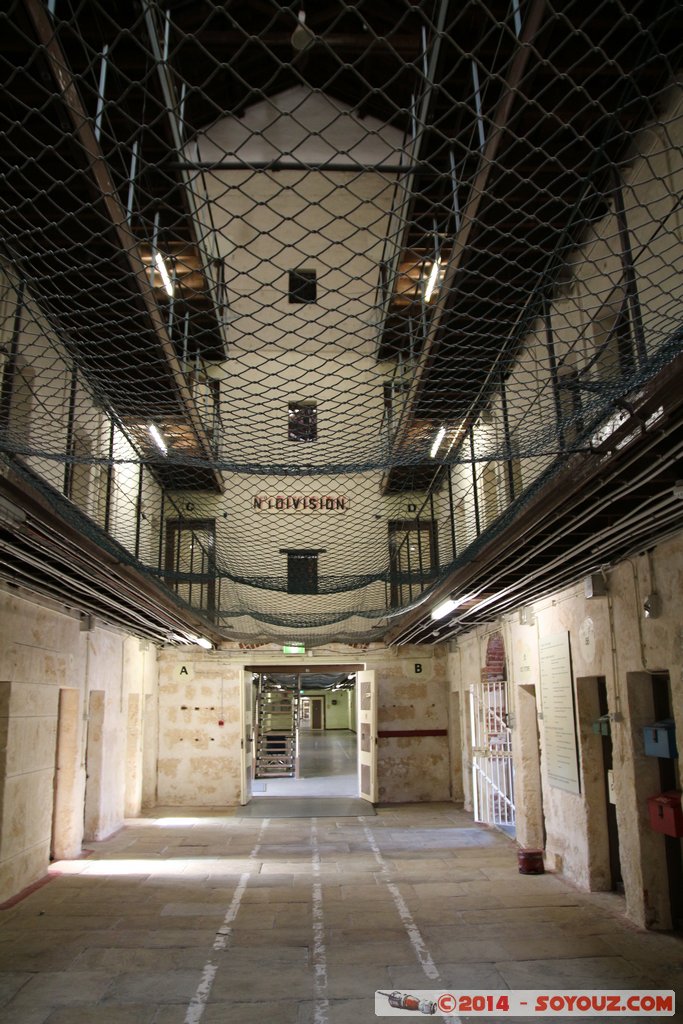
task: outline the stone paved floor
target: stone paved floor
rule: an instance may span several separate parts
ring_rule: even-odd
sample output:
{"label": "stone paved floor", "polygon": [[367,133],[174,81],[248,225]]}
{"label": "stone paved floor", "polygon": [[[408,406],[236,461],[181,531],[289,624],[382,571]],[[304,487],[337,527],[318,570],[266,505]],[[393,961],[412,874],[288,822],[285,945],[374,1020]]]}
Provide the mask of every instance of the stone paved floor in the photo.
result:
{"label": "stone paved floor", "polygon": [[154,816],[134,820],[110,840],[90,845],[91,857],[55,865],[53,880],[0,914],[0,1024],[261,1024],[363,1024],[374,1020],[374,990],[549,988],[679,988],[683,977],[683,942],[675,936],[640,932],[620,919],[617,897],[580,894],[556,876],[519,876],[514,844],[502,834],[472,825],[471,818],[450,804],[379,807],[377,817],[260,820],[241,817],[238,808],[226,812],[155,810]]}

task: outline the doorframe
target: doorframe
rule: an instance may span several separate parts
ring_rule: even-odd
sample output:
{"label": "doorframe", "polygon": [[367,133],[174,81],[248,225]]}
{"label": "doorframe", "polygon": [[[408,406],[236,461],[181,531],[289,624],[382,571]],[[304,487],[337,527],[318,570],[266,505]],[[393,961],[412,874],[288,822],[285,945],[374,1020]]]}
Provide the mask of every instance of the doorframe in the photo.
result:
{"label": "doorframe", "polygon": [[313,663],[291,662],[275,662],[271,663],[263,662],[248,665],[242,664],[242,671],[257,674],[276,674],[305,676],[309,674],[329,674],[345,672],[356,675],[356,719],[354,732],[356,743],[356,753],[358,788],[358,795],[360,795],[360,769],[358,760],[360,747],[360,731],[358,727],[358,710],[360,706],[359,693],[359,674],[367,670],[365,663],[355,661],[351,662]]}
{"label": "doorframe", "polygon": [[79,689],[70,687],[59,687],[55,750],[55,771],[53,785],[53,806],[50,847],[50,860],[61,860],[77,856],[81,848],[82,825],[79,819],[82,815],[81,797],[83,792],[83,781],[80,770],[80,758],[81,750],[79,729],[82,717],[81,710],[81,694]]}
{"label": "doorframe", "polygon": [[598,721],[603,713],[600,700],[600,675],[577,676],[575,683],[579,754],[579,767],[582,796],[585,802],[588,843],[586,872],[590,891],[612,891],[613,885],[608,818],[608,801],[602,736],[594,731],[593,724]]}
{"label": "doorframe", "polygon": [[[165,558],[164,567],[167,574],[179,573],[178,562],[179,542],[182,531],[197,532],[203,531],[211,535],[210,547],[207,552],[208,572],[196,574],[207,578],[197,581],[195,585],[200,588],[206,587],[207,614],[212,615],[216,612],[216,518],[187,519],[181,517],[167,519],[165,523]],[[166,577],[165,583],[177,592],[181,581]],[[188,581],[188,603],[191,607],[191,590],[193,583]]]}
{"label": "doorframe", "polygon": [[[358,774],[359,796],[373,804],[378,802],[379,793],[378,774],[378,686],[375,670],[364,670],[356,674],[357,697],[358,747]],[[364,788],[363,779],[363,768],[369,769],[368,783]],[[364,686],[369,699],[364,701]]]}
{"label": "doorframe", "polygon": [[[407,587],[412,594],[412,587],[421,587],[435,578],[438,564],[438,547],[437,524],[435,518],[413,519],[389,520],[388,525],[388,540],[390,579],[390,599],[391,607],[397,607],[400,603],[400,598],[403,587]],[[417,565],[409,567],[405,572],[401,572],[400,564],[401,550],[404,543],[409,543],[408,537],[412,532],[416,535],[419,551]],[[427,572],[423,572],[421,566],[423,559],[421,551],[423,533],[430,560],[430,567]],[[410,566],[410,559],[408,554],[408,562]]]}
{"label": "doorframe", "polygon": [[254,695],[253,690],[253,670],[243,666],[240,681],[240,805],[244,806],[251,801],[252,796],[254,737],[253,718]]}

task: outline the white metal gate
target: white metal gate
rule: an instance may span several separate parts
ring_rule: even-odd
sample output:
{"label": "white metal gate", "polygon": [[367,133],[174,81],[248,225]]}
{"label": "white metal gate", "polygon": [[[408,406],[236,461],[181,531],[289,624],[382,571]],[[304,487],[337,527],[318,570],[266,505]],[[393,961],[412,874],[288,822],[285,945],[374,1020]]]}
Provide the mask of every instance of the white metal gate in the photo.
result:
{"label": "white metal gate", "polygon": [[506,681],[497,674],[489,674],[484,669],[480,683],[470,687],[470,705],[472,748],[472,773],[474,816],[476,821],[493,825],[514,826],[515,820],[514,789],[511,738],[511,731],[508,725]]}

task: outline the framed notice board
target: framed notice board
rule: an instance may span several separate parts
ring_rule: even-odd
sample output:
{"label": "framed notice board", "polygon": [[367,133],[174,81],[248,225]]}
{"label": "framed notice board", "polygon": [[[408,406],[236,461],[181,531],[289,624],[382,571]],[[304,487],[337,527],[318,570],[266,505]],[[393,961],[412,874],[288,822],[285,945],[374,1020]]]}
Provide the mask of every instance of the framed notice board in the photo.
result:
{"label": "framed notice board", "polygon": [[563,632],[539,638],[540,664],[540,682],[546,762],[549,783],[553,786],[571,793],[580,793],[580,781],[575,706],[569,633]]}

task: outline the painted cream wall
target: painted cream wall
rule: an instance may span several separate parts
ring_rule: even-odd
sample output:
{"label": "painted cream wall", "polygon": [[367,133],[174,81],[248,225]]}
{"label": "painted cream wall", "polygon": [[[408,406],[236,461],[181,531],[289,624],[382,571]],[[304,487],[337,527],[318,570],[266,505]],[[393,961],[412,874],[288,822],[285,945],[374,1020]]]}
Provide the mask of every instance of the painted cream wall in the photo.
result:
{"label": "painted cream wall", "polygon": [[[376,302],[380,266],[394,189],[394,177],[373,172],[301,171],[247,171],[216,172],[207,176],[213,226],[225,264],[231,312],[229,360],[211,374],[220,380],[225,403],[222,455],[229,462],[260,465],[302,463],[302,444],[287,440],[287,403],[308,399],[318,402],[318,437],[325,442],[305,444],[305,461],[313,466],[381,461],[384,453],[380,429],[384,411],[383,384],[392,367],[374,359],[378,321]],[[300,268],[317,272],[317,301],[310,304],[288,302],[288,272]]]}
{"label": "painted cream wall", "polygon": [[144,712],[150,710],[143,697],[156,686],[156,650],[147,642],[96,626],[79,637],[84,648],[89,715],[88,730],[85,740],[87,763],[84,834],[86,839],[101,839],[119,828],[126,814],[134,815],[140,812],[142,788],[142,740],[144,733]]}
{"label": "painted cream wall", "polygon": [[333,693],[328,693],[324,696],[326,701],[325,708],[325,715],[326,729],[337,729],[348,730],[350,726],[350,698],[351,694],[349,690],[340,690]]}
{"label": "painted cream wall", "polygon": [[[466,807],[471,809],[471,740],[467,718],[469,686],[477,679],[484,664],[487,637],[493,629],[501,630],[505,639],[512,714],[518,842],[527,849],[542,846],[543,828],[546,834],[546,863],[583,889],[598,890],[610,888],[601,741],[591,728],[598,715],[596,677],[605,677],[614,747],[614,781],[622,872],[628,916],[638,925],[660,928],[671,927],[663,837],[649,829],[646,798],[659,792],[657,761],[644,754],[642,727],[652,721],[651,673],[664,670],[670,674],[673,708],[679,737],[683,732],[683,653],[680,621],[683,586],[683,538],[679,537],[656,547],[652,553],[628,560],[605,570],[608,596],[586,599],[583,581],[527,609],[533,625],[522,624],[517,611],[487,629],[481,628],[461,637],[447,661],[451,690],[460,703],[463,777]],[[575,795],[551,786],[547,778],[540,684],[539,638],[565,631],[569,634],[576,705],[580,759],[581,794]],[[648,621],[643,614],[643,598],[653,591],[662,595],[662,617]]]}
{"label": "painted cream wall", "polygon": [[[78,617],[53,607],[0,591],[0,903],[47,874],[52,847],[55,858],[78,857],[83,839],[104,837],[120,827],[125,813],[139,814],[142,755],[139,739],[141,716],[132,709],[143,707],[138,698],[156,687],[156,651],[135,638],[97,626],[85,632]],[[103,714],[91,725],[87,718],[91,692]],[[59,762],[57,758],[58,726],[61,739]],[[59,718],[60,693],[64,710]],[[92,753],[86,768],[86,750]]]}
{"label": "painted cream wall", "polygon": [[[372,581],[350,591],[340,577],[385,574],[388,564],[387,524],[397,503],[380,497],[381,468],[385,457],[383,386],[393,367],[375,361],[378,314],[376,306],[380,267],[397,175],[372,169],[376,164],[401,162],[403,135],[319,93],[297,87],[252,105],[241,118],[223,117],[188,145],[189,158],[213,160],[219,152],[221,168],[204,174],[195,184],[206,200],[201,216],[224,261],[229,304],[228,359],[209,371],[220,388],[222,422],[220,456],[233,471],[226,474],[226,490],[221,497],[173,494],[173,505],[187,515],[216,517],[218,565],[233,576],[275,578],[281,589],[259,589],[236,580],[220,582],[221,625],[254,635],[254,622],[238,620],[252,609],[270,631],[273,618],[350,614],[354,610],[381,615],[388,599],[384,580]],[[287,596],[285,548],[321,548],[318,574],[336,588],[333,594]],[[344,514],[280,513],[254,509],[255,496],[342,495],[349,505]],[[288,439],[288,403],[303,400],[317,402],[318,441],[304,444]],[[317,271],[317,301],[311,305],[288,302],[288,272],[300,268]],[[301,161],[301,168],[255,170],[250,166],[285,151],[287,165]],[[349,635],[367,630],[368,618],[343,622]],[[358,161],[367,171],[334,169],[341,151],[343,163]],[[334,473],[334,468],[366,464],[368,471]],[[303,461],[312,468],[309,475],[287,473]],[[325,163],[321,172],[306,167]]]}

